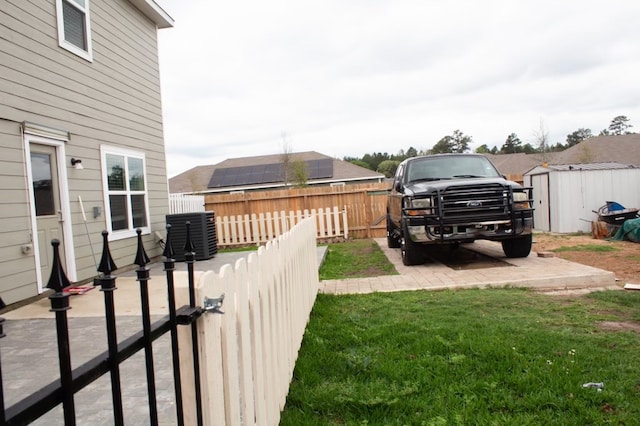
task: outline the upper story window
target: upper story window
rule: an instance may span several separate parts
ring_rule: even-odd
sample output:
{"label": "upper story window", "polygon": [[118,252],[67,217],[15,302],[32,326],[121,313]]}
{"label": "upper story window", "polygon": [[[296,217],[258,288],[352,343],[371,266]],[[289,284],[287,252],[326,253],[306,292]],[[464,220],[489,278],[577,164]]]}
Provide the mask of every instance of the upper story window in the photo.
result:
{"label": "upper story window", "polygon": [[147,190],[145,157],[143,153],[107,147],[102,147],[102,164],[105,195],[105,209],[107,221],[107,226],[111,240],[131,237],[135,236],[135,230],[140,227],[144,233],[150,232]]}
{"label": "upper story window", "polygon": [[91,34],[90,27],[89,0],[56,0],[57,12],[58,36],[59,45],[73,53],[89,61],[92,61]]}

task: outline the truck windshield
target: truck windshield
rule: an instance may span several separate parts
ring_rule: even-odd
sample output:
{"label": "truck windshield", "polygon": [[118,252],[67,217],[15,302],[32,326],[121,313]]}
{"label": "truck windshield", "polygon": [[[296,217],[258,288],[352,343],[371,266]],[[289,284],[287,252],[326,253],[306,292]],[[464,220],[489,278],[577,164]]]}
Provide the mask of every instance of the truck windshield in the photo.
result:
{"label": "truck windshield", "polygon": [[431,157],[419,158],[408,162],[406,171],[407,181],[408,182],[448,179],[500,177],[500,173],[495,168],[491,162],[484,156],[438,156],[436,157]]}

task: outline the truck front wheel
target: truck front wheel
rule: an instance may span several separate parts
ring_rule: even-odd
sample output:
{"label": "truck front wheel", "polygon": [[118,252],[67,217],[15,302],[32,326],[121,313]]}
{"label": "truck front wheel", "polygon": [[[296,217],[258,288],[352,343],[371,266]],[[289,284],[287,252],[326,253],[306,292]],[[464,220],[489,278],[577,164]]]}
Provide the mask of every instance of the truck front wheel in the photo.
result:
{"label": "truck front wheel", "polygon": [[404,224],[402,236],[400,240],[400,246],[402,258],[402,261],[405,266],[410,266],[424,263],[424,256],[422,252],[422,247],[418,244],[414,243],[410,238],[406,224]]}
{"label": "truck front wheel", "polygon": [[399,248],[401,247],[399,239],[396,234],[398,233],[388,214],[386,221],[387,225],[387,244],[389,248]]}
{"label": "truck front wheel", "polygon": [[532,245],[532,235],[526,235],[521,237],[516,238],[502,241],[502,247],[505,254],[508,258],[520,258],[527,257],[530,253]]}

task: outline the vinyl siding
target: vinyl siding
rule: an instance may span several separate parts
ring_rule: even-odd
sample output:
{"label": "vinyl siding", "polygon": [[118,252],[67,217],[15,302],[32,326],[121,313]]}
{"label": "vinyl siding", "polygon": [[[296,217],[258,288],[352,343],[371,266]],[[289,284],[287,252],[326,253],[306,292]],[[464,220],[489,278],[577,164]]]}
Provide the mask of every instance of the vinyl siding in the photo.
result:
{"label": "vinyl siding", "polygon": [[0,186],[0,296],[6,304],[32,296],[37,292],[34,257],[33,250],[28,254],[22,254],[21,246],[31,243],[31,239],[26,181],[24,174],[24,159],[23,144],[18,124],[0,119]]}
{"label": "vinyl siding", "polygon": [[[161,255],[161,249],[155,245],[154,230],[164,231],[165,216],[168,212],[168,201],[156,29],[155,25],[126,0],[91,0],[90,6],[93,53],[93,61],[89,62],[58,46],[55,0],[4,0],[0,16],[0,132],[1,168],[0,199],[0,217],[11,212],[21,212],[11,219],[19,228],[18,234],[29,235],[30,229],[22,138],[18,125],[25,120],[70,132],[70,139],[65,145],[71,219],[77,271],[79,280],[89,279],[96,275],[89,238],[98,261],[102,252],[101,230],[106,229],[100,151],[101,145],[131,149],[145,154],[151,233],[143,238],[147,252],[152,257]],[[21,274],[34,269],[33,256],[29,261],[12,262],[12,269],[0,272],[0,295],[6,303],[11,303],[18,293],[7,286],[7,274]],[[112,254],[117,265],[123,267],[131,264],[135,258],[136,240],[131,238],[110,243]],[[13,248],[19,250],[19,245],[4,247],[0,245],[0,267]],[[70,157],[81,158],[84,170],[70,168]],[[87,217],[86,229],[77,196],[82,198]],[[93,218],[93,207],[100,207],[102,215]],[[35,272],[25,279],[35,285]],[[6,230],[3,222],[2,239]]]}

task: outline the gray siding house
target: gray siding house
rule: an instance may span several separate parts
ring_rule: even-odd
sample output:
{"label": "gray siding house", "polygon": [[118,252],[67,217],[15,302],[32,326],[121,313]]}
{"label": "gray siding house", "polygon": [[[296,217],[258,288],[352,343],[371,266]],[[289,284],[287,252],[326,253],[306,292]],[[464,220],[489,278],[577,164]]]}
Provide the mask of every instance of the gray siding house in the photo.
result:
{"label": "gray siding house", "polygon": [[96,264],[100,259],[102,244],[101,230],[108,230],[113,259],[120,268],[132,264],[136,247],[136,228],[141,228],[149,256],[161,255],[153,232],[164,230],[165,216],[169,209],[162,121],[157,39],[157,29],[173,27],[173,19],[152,0],[1,0],[0,12],[0,307],[37,295],[44,291],[50,273],[52,254],[51,240],[56,237],[61,243],[61,260],[71,282],[87,280],[97,275]]}

